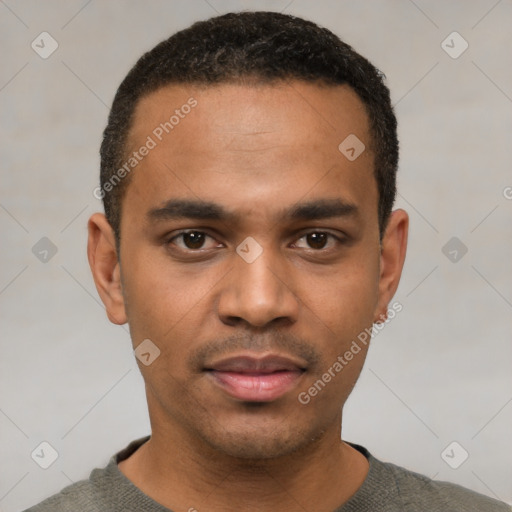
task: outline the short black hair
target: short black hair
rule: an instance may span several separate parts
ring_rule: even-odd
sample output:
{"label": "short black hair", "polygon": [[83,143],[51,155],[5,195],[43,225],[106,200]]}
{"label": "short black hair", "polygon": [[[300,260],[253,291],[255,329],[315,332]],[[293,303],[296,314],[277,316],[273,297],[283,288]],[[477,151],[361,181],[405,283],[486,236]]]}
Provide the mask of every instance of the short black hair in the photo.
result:
{"label": "short black hair", "polygon": [[122,199],[130,176],[120,180],[116,174],[126,161],[126,145],[138,100],[169,84],[195,84],[244,83],[251,79],[266,83],[288,80],[298,80],[334,85],[347,85],[355,91],[365,106],[369,121],[371,141],[375,165],[374,171],[379,193],[378,213],[380,236],[382,237],[395,200],[398,153],[397,124],[384,74],[330,31],[310,21],[276,12],[254,11],[230,13],[197,22],[160,43],[141,57],[123,80],[116,93],[103,136],[100,152],[101,160],[100,183],[106,217],[113,229],[118,249],[120,245],[120,228]]}

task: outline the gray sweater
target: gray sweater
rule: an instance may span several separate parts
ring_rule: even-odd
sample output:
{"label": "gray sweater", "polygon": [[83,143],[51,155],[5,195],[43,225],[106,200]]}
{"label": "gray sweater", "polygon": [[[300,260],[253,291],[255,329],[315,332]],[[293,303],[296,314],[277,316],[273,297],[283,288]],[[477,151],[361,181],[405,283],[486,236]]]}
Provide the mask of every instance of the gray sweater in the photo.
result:
{"label": "gray sweater", "polygon": [[[374,457],[363,447],[351,443],[369,460],[369,472],[363,484],[349,501],[333,512],[486,512],[510,512],[512,508],[505,504],[451,483],[434,481],[426,477],[390,463],[384,463]],[[117,464],[128,457],[150,437],[148,436],[131,442],[124,450],[112,456],[106,468],[92,470],[88,480],[83,480],[73,484],[24,512],[173,512],[156,502],[146,495],[121,473]]]}

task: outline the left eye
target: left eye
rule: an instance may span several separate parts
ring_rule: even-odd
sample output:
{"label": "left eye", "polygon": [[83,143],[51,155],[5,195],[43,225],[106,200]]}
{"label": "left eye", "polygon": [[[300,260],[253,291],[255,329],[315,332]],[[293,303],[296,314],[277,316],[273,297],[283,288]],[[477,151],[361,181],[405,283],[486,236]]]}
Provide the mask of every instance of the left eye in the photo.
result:
{"label": "left eye", "polygon": [[325,249],[330,237],[335,245],[336,240],[335,236],[325,232],[310,232],[300,238],[299,241],[305,239],[306,243],[308,244],[310,248],[318,250]]}
{"label": "left eye", "polygon": [[[180,233],[171,239],[168,243],[175,243],[178,247],[182,249],[189,249],[191,250],[204,249],[203,245],[204,245],[206,239],[210,239],[214,241],[212,237],[203,232],[199,231],[189,231]],[[174,242],[177,240],[181,240],[183,244],[176,243]]]}

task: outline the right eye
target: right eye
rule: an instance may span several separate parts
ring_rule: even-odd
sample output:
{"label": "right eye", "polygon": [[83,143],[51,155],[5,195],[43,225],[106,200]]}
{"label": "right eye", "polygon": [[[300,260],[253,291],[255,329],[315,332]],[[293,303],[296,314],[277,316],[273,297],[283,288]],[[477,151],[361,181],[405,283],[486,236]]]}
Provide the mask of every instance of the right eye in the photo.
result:
{"label": "right eye", "polygon": [[[214,245],[210,247],[204,248],[205,241],[208,239],[215,241],[215,239],[203,231],[193,230],[186,230],[178,233],[168,240],[166,244],[173,244],[181,250],[194,252],[200,250],[206,250],[215,248],[217,246]],[[176,241],[182,242],[180,244]]]}

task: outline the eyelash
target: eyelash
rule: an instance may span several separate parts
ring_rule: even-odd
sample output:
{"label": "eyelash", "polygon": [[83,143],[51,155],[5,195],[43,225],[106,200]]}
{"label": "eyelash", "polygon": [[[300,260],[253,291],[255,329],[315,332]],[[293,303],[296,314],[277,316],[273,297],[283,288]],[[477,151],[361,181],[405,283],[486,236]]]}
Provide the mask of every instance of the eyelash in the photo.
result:
{"label": "eyelash", "polygon": [[[186,234],[196,233],[204,235],[214,240],[215,238],[204,231],[192,229],[184,230],[174,234],[171,238],[167,240],[166,245],[171,245],[175,239],[182,237]],[[340,245],[344,244],[347,241],[329,232],[317,230],[313,230],[302,234],[297,240],[300,240],[312,234],[323,234],[335,240]],[[197,249],[183,248],[176,246],[180,251],[188,253],[199,253],[208,251],[208,249],[203,249],[201,248]],[[329,251],[329,248],[322,248],[318,249],[310,248],[308,249],[314,252]]]}

